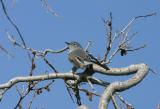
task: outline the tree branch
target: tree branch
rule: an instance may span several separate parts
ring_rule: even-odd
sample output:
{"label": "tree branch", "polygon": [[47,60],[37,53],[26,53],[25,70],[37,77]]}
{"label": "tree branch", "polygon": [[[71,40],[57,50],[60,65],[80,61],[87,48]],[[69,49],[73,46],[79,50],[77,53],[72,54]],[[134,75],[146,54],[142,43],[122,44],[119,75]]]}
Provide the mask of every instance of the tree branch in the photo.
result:
{"label": "tree branch", "polygon": [[114,73],[116,74],[124,72],[122,73],[125,74],[128,72],[129,74],[129,72],[132,73],[136,73],[133,77],[125,81],[121,82],[114,82],[109,85],[105,90],[101,97],[98,109],[106,109],[108,106],[108,104],[110,100],[112,95],[116,92],[120,92],[128,89],[136,85],[144,79],[144,78],[147,74],[149,69],[147,65],[145,64],[138,64],[136,65],[132,65],[127,68],[122,69],[120,70],[119,68],[119,72]]}
{"label": "tree branch", "polygon": [[59,73],[57,74],[53,73],[49,73],[51,74],[47,74],[35,76],[25,76],[12,78],[12,79],[5,83],[0,85],[0,89],[9,88],[16,84],[16,83],[23,82],[40,81],[44,80],[57,79],[65,79],[63,78],[72,79],[77,79],[80,77],[78,75],[74,75],[71,73]]}
{"label": "tree branch", "polygon": [[17,46],[23,49],[28,51],[29,52],[30,52],[36,56],[39,56],[44,57],[49,53],[61,53],[67,50],[69,48],[67,46],[59,50],[45,49],[47,50],[42,51],[33,49],[29,47],[22,45],[16,41],[16,39],[12,36],[14,35],[11,35],[7,30],[6,33],[8,38],[14,46]]}
{"label": "tree branch", "polygon": [[[22,35],[19,28],[13,20],[12,20],[7,11],[7,9],[5,5],[3,0],[0,0],[2,7],[4,13],[6,17],[13,27],[14,27],[18,34],[21,40],[24,47],[26,47],[26,44]],[[28,55],[29,59],[31,59],[29,52]]]}
{"label": "tree branch", "polygon": [[[76,74],[73,75],[72,73],[68,72],[64,73],[59,73],[57,74],[53,73],[41,75],[35,76],[29,76],[15,77],[10,80],[7,82],[3,84],[0,84],[0,89],[9,88],[13,86],[15,84],[21,82],[39,81],[45,80],[56,79],[69,79],[78,80],[80,77],[85,75],[86,74],[82,75]],[[148,71],[148,67],[144,64],[140,64],[130,65],[129,67],[123,68],[110,68],[110,70],[107,70],[95,64],[93,66],[93,70],[97,73],[99,73],[107,75],[115,75],[113,76],[128,75],[133,74],[137,72],[139,69],[141,72],[141,68],[145,66],[147,68],[143,69]],[[109,84],[110,83],[106,84],[109,85]]]}
{"label": "tree branch", "polygon": [[114,95],[111,95],[111,99],[114,107],[116,109],[120,109],[117,103]]}
{"label": "tree branch", "polygon": [[58,12],[55,12],[55,10],[53,10],[53,9],[48,2],[48,0],[40,0],[44,6],[47,10],[48,11],[54,16],[58,17],[60,16],[56,13]]}

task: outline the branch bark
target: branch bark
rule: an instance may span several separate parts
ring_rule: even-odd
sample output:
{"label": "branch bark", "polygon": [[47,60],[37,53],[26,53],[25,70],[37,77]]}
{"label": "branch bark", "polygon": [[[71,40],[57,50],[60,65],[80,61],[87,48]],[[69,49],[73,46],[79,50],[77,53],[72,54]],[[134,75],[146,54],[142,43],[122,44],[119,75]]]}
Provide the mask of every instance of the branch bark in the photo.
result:
{"label": "branch bark", "polygon": [[[147,65],[145,64],[135,64],[137,65],[132,65],[126,68],[117,69],[116,71],[116,68],[114,73],[113,73],[114,75],[125,74],[123,75],[127,74],[131,74],[135,73],[135,75],[131,78],[125,81],[121,82],[120,81],[111,83],[105,90],[100,99],[99,105],[98,109],[104,109],[108,108],[108,104],[110,100],[112,95],[116,92],[120,92],[128,89],[136,85],[144,79],[144,78],[147,74],[149,69]],[[112,71],[114,71],[113,69]]]}
{"label": "branch bark", "polygon": [[49,74],[34,76],[29,76],[15,77],[10,80],[9,81],[5,83],[0,85],[0,89],[9,88],[16,84],[16,83],[23,82],[39,81],[54,79],[66,79],[64,78],[71,79],[78,79],[79,77],[79,75],[74,75],[71,73],[58,73],[60,74],[55,73],[51,73]]}
{"label": "branch bark", "polygon": [[[126,75],[135,74],[134,76],[125,81],[120,82],[120,81],[115,82],[108,84],[107,85],[105,90],[100,99],[99,105],[98,109],[106,109],[108,106],[109,101],[110,103],[111,96],[115,94],[115,92],[120,92],[128,89],[136,85],[144,79],[144,78],[148,73],[149,67],[145,64],[141,63],[143,64],[138,64],[127,66],[129,67],[121,68],[110,68],[110,70],[107,70],[95,64],[93,65],[93,69],[96,73],[100,73],[106,75],[112,75],[117,76]],[[3,84],[0,84],[0,89],[8,89],[10,88],[17,83],[22,82],[40,81],[48,80],[53,79],[60,79],[67,80],[65,79],[74,80],[80,80],[81,77],[87,76],[91,76],[92,75],[87,75],[86,72],[85,72],[81,74],[74,74],[74,76],[72,72],[69,72],[65,73],[53,73],[41,75],[35,76],[31,76],[17,77],[13,78],[7,82]],[[96,81],[95,84],[103,84],[100,82],[101,83],[96,83],[99,81]],[[85,80],[81,80],[81,82],[86,82]],[[95,81],[94,79],[93,81]]]}
{"label": "branch bark", "polygon": [[[0,89],[9,88],[16,84],[17,83],[22,82],[39,81],[54,79],[75,79],[77,80],[81,77],[79,76],[83,76],[85,75],[80,75],[76,74],[72,75],[74,74],[69,72],[59,73],[58,74],[53,72],[49,74],[40,75],[36,76],[27,76],[15,77],[10,80],[7,82],[3,84],[0,84]],[[143,75],[145,75],[148,70],[148,69],[147,65],[143,64],[137,64],[129,66],[125,68],[110,68],[110,70],[107,70],[103,68],[98,65],[94,64],[93,66],[93,70],[97,73],[100,73],[106,75],[113,75],[115,76],[128,75],[136,73],[137,72],[137,73],[136,75],[140,75],[141,73],[139,74],[139,73],[141,70],[146,70],[145,74]],[[138,73],[137,71],[139,71]]]}

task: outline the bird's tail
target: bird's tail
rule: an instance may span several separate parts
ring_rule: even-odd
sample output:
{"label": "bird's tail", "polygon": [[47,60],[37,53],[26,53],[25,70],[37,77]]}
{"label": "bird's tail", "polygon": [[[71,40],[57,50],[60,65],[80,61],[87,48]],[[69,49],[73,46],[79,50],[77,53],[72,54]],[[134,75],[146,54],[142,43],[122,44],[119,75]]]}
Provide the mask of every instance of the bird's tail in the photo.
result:
{"label": "bird's tail", "polygon": [[105,64],[103,64],[97,59],[92,55],[90,54],[88,54],[91,59],[91,62],[98,65],[107,70],[110,70],[108,66]]}

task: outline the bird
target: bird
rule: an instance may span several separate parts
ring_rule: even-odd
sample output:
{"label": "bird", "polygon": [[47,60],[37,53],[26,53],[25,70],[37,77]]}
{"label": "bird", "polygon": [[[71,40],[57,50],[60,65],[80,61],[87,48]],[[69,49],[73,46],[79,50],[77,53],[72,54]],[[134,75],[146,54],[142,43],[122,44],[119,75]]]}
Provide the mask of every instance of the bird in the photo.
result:
{"label": "bird", "polygon": [[89,67],[87,66],[94,64],[92,63],[97,64],[107,70],[109,70],[109,68],[105,65],[101,64],[99,61],[94,58],[92,58],[93,56],[83,49],[83,48],[78,42],[74,41],[70,42],[65,42],[68,46],[69,51],[68,52],[68,57],[69,61],[73,64],[72,71],[72,72],[76,72],[76,70],[80,68],[83,69]]}

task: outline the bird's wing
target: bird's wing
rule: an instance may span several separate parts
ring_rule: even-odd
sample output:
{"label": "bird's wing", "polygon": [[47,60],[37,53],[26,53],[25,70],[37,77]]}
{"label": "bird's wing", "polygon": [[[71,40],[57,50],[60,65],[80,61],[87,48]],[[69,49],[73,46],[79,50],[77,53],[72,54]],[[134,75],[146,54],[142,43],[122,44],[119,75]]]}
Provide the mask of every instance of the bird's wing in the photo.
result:
{"label": "bird's wing", "polygon": [[82,68],[86,66],[87,65],[91,64],[90,59],[87,53],[81,48],[78,48],[69,53],[69,60],[76,65],[77,65]]}

